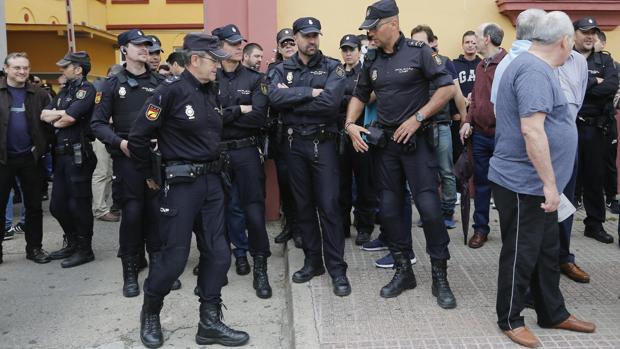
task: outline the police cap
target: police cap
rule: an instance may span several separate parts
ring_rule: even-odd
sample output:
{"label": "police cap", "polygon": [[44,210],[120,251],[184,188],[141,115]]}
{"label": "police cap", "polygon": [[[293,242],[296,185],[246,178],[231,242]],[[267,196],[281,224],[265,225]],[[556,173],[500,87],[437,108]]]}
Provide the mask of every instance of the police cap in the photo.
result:
{"label": "police cap", "polygon": [[343,36],[340,41],[340,46],[341,50],[344,47],[358,48],[361,46],[361,42],[357,36],[358,35],[352,34],[348,34],[344,36]]}
{"label": "police cap", "polygon": [[150,53],[154,53],[158,51],[161,51],[163,54],[164,50],[161,47],[161,42],[159,38],[157,36],[153,35],[148,35],[148,36],[151,41],[152,45],[148,48],[149,52]]}
{"label": "police cap", "polygon": [[397,5],[394,0],[381,0],[374,3],[367,8],[366,15],[364,22],[360,25],[359,30],[366,30],[373,29],[378,23],[382,19],[391,17],[395,16],[399,14],[399,10]]}
{"label": "police cap", "polygon": [[574,22],[573,21],[573,25],[575,30],[586,31],[593,29],[600,31],[600,29],[597,24],[596,20],[592,17],[584,17]]}
{"label": "police cap", "polygon": [[293,24],[293,35],[300,31],[303,35],[314,33],[322,34],[321,31],[321,24],[319,20],[315,18],[311,17],[303,17],[296,20]]}
{"label": "police cap", "polygon": [[185,36],[183,44],[183,49],[193,51],[202,51],[207,53],[214,58],[218,60],[227,59],[231,55],[224,50],[220,48],[220,42],[217,36],[213,36],[203,32],[198,32],[196,33],[190,33]]}
{"label": "police cap", "polygon": [[214,29],[212,32],[212,35],[217,36],[219,40],[228,42],[230,44],[236,44],[242,41],[246,41],[241,34],[237,26],[233,24],[228,24],[228,25]]}
{"label": "police cap", "polygon": [[117,39],[119,46],[125,46],[130,43],[135,44],[143,44],[152,45],[152,41],[149,36],[145,35],[144,32],[139,29],[131,29],[120,34]]}
{"label": "police cap", "polygon": [[279,43],[280,45],[283,41],[288,40],[294,40],[293,33],[293,29],[289,28],[285,28],[283,29],[282,29],[278,32],[276,37],[278,45]]}
{"label": "police cap", "polygon": [[66,54],[63,58],[56,63],[56,65],[63,68],[67,66],[72,63],[76,63],[82,65],[86,64],[87,65],[91,64],[90,63],[90,58],[87,52],[85,51],[80,51],[76,52],[70,52]]}

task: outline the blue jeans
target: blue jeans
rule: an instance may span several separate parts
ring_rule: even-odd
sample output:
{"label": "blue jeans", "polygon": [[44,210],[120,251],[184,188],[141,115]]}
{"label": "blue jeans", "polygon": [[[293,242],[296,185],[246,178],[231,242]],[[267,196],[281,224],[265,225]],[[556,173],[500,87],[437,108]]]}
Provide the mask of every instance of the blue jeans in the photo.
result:
{"label": "blue jeans", "polygon": [[488,179],[489,161],[493,154],[495,143],[494,137],[490,137],[474,132],[472,136],[472,153],[474,164],[474,182],[475,188],[474,205],[475,207],[473,217],[474,222],[473,227],[474,231],[482,233],[486,235],[490,232],[489,223],[489,213],[491,194],[491,185]]}
{"label": "blue jeans", "polygon": [[239,186],[234,180],[230,189],[226,210],[226,227],[228,238],[234,247],[232,251],[235,258],[245,256],[249,248],[249,243],[246,231],[244,212],[241,206],[239,191]]}
{"label": "blue jeans", "polygon": [[457,199],[456,190],[456,178],[454,174],[454,168],[452,142],[452,136],[450,124],[448,123],[438,125],[439,137],[439,143],[436,150],[439,173],[441,180],[441,208],[444,218],[452,218],[455,208],[455,204]]}
{"label": "blue jeans", "polygon": [[[8,231],[12,227],[14,215],[13,214],[13,205],[14,191],[11,189],[7,203],[5,214],[5,230]],[[20,219],[18,223],[25,224],[25,207],[23,204],[20,213]],[[18,180],[16,179],[17,187],[21,193],[21,188]],[[23,194],[22,197],[23,199]]]}

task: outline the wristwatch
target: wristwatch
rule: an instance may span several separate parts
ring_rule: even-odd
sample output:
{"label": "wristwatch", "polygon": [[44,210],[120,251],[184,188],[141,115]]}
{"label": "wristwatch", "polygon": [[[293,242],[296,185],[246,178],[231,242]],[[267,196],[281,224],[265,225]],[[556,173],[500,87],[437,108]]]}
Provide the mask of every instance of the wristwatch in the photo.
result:
{"label": "wristwatch", "polygon": [[417,121],[421,123],[422,122],[425,120],[425,116],[420,112],[418,112],[420,111],[416,112],[415,116]]}

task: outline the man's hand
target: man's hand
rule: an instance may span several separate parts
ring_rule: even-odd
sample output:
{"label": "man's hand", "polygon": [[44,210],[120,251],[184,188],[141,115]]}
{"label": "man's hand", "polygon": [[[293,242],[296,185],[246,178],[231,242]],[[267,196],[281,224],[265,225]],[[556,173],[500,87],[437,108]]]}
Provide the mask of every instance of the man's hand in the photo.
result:
{"label": "man's hand", "polygon": [[469,93],[468,94],[466,98],[466,104],[468,107],[471,103],[472,98],[472,94],[471,92]]}
{"label": "man's hand", "polygon": [[122,140],[120,144],[120,148],[122,152],[123,152],[125,156],[129,158],[130,156],[130,152],[128,148],[128,141],[126,140]]}
{"label": "man's hand", "polygon": [[316,98],[317,97],[323,92],[323,89],[313,89],[312,92],[312,97]]}
{"label": "man's hand", "polygon": [[550,188],[544,185],[543,190],[545,198],[545,202],[541,204],[541,208],[548,213],[552,212],[557,211],[560,203],[560,195],[555,187]]}
{"label": "man's hand", "polygon": [[472,128],[470,124],[471,123],[464,123],[461,127],[459,133],[461,142],[464,144],[466,138],[467,139],[472,133]]}
{"label": "man's hand", "polygon": [[394,133],[393,138],[396,143],[403,143],[403,144],[407,143],[413,134],[417,131],[420,126],[420,122],[418,122],[415,117],[410,117],[407,121],[403,122]]}
{"label": "man's hand", "polygon": [[252,105],[240,105],[240,109],[242,114],[246,114],[252,111]]}
{"label": "man's hand", "polygon": [[148,178],[150,179],[146,179],[146,183],[148,188],[152,190],[159,190],[160,188],[160,187],[155,181],[155,180]]}
{"label": "man's hand", "polygon": [[363,127],[359,126],[354,123],[349,123],[345,130],[351,139],[354,149],[358,152],[363,153],[368,151],[369,147],[367,143],[361,138],[361,133],[370,134],[368,130]]}

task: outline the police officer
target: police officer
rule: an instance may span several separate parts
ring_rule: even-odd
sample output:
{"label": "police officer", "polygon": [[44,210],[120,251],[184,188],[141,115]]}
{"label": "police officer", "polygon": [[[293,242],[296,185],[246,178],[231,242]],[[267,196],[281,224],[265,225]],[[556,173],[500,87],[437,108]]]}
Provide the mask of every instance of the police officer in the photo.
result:
{"label": "police officer", "polygon": [[144,174],[136,170],[130,158],[130,153],[127,146],[127,136],[139,110],[161,81],[160,76],[149,69],[148,62],[148,47],[153,41],[139,29],[133,29],[122,33],[118,37],[118,44],[126,59],[123,70],[114,76],[107,78],[95,99],[95,108],[91,123],[92,133],[105,144],[113,159],[113,195],[118,196],[114,199],[122,207],[122,218],[119,231],[119,247],[118,256],[122,259],[123,273],[123,296],[128,297],[136,297],[140,292],[137,279],[139,269],[146,266],[146,261],[139,257],[145,243],[152,263],[161,243],[157,233],[157,222],[156,217],[158,210],[156,199],[158,192],[146,187]]}
{"label": "police officer", "polygon": [[[245,248],[249,246],[249,250],[254,260],[253,283],[257,296],[261,298],[270,298],[272,293],[267,274],[267,258],[271,255],[265,223],[265,176],[259,131],[266,126],[266,115],[268,102],[267,87],[263,74],[242,65],[242,43],[244,39],[239,30],[233,23],[213,30],[212,34],[219,38],[230,57],[222,62],[222,68],[218,70],[217,79],[219,89],[218,100],[222,109],[224,126],[221,138],[220,149],[230,163],[229,168],[233,189],[230,194],[239,196],[228,201],[227,212],[241,209],[242,217],[241,224],[233,224],[229,219],[237,219],[227,214],[228,236],[232,243],[236,245],[235,254],[237,261],[243,259],[247,260]],[[247,225],[248,237],[244,236]],[[239,241],[244,245],[239,247]]]}
{"label": "police officer", "polygon": [[[395,274],[392,280],[381,289],[380,296],[388,298],[397,296],[405,290],[415,288],[416,282],[409,259],[404,253],[408,246],[403,214],[404,184],[408,183],[424,223],[423,228],[432,265],[432,292],[441,308],[455,308],[456,301],[447,281],[447,266],[449,237],[443,220],[438,192],[437,162],[435,152],[436,134],[425,119],[434,114],[455,94],[452,78],[446,71],[442,62],[427,45],[420,41],[407,40],[399,29],[398,8],[394,0],[381,0],[368,7],[365,20],[359,28],[367,30],[379,48],[367,53],[354,95],[349,104],[345,127],[357,151],[364,152],[368,150],[368,145],[361,136],[363,132],[368,142],[375,145],[374,155],[379,185],[380,213],[382,225],[395,260]],[[373,90],[377,97],[377,109],[378,119],[375,127],[368,130],[355,124]],[[433,82],[438,89],[429,100],[429,86]]]}
{"label": "police officer", "polygon": [[[302,235],[305,259],[303,268],[293,274],[292,281],[298,283],[304,283],[325,272],[322,255],[332,280],[334,293],[339,296],[350,295],[351,287],[346,275],[347,265],[344,260],[344,235],[342,229],[342,219],[338,202],[339,182],[339,168],[336,142],[341,105],[346,85],[345,72],[339,61],[323,55],[319,48],[321,25],[318,19],[310,17],[296,19],[293,25],[293,30],[298,52],[275,67],[269,90],[270,103],[280,111],[283,124],[287,133],[287,159],[291,186],[297,207],[298,222]],[[316,221],[317,208],[321,223],[321,232]]]}
{"label": "police officer", "polygon": [[603,189],[605,173],[605,159],[609,150],[606,142],[608,129],[614,115],[613,98],[618,88],[618,75],[611,55],[607,52],[596,52],[594,48],[596,33],[599,29],[594,18],[590,17],[584,17],[574,22],[575,36],[575,45],[574,49],[586,57],[589,75],[585,97],[577,119],[579,141],[578,146],[578,176],[580,177],[583,189],[583,204],[585,208],[587,217],[584,221],[585,227],[584,235],[604,243],[613,243],[613,237],[606,232],[603,227],[605,220],[605,202]]}
{"label": "police officer", "polygon": [[152,71],[157,72],[161,62],[161,55],[164,51],[161,47],[161,41],[157,36],[153,35],[148,36],[151,41],[151,45],[148,46],[149,56],[148,63]]}
{"label": "police officer", "polygon": [[[355,204],[355,224],[358,232],[355,242],[357,246],[369,241],[374,228],[375,215],[378,203],[372,177],[371,158],[369,153],[357,153],[344,133],[339,146],[340,152],[340,203],[342,211],[343,228],[345,236],[350,236],[350,212],[353,205],[352,200],[352,179],[355,178],[355,182],[357,197]],[[346,86],[343,100],[341,106],[342,118],[339,122],[339,127],[342,131],[346,114],[346,109],[351,98],[361,70],[360,56],[361,42],[355,34],[347,34],[340,39],[340,47],[344,63],[344,67],[346,74]],[[357,120],[358,125],[363,126],[363,116]]]}
{"label": "police officer", "polygon": [[64,268],[69,268],[93,261],[95,257],[91,245],[93,233],[92,192],[91,185],[93,172],[96,166],[97,160],[90,143],[93,139],[89,125],[94,105],[95,89],[86,77],[91,69],[90,57],[85,51],[66,54],[57,64],[61,69],[67,83],[53,100],[41,113],[41,120],[50,124],[55,128],[55,156],[54,179],[49,212],[58,220],[63,230],[64,238],[63,248],[50,254],[50,259],[64,259],[60,265]]}
{"label": "police officer", "polygon": [[144,287],[144,302],[141,314],[141,338],[144,345],[150,348],[160,347],[163,343],[159,317],[164,298],[169,292],[174,281],[183,272],[190,252],[192,231],[196,216],[202,221],[201,238],[197,240],[201,251],[198,281],[200,285],[200,320],[196,341],[200,345],[216,343],[231,346],[243,345],[250,339],[247,333],[231,329],[221,322],[221,288],[224,283],[230,263],[230,249],[226,237],[224,224],[225,198],[221,176],[223,161],[219,157],[220,135],[222,131],[222,118],[215,99],[217,92],[213,85],[220,60],[230,57],[227,52],[219,48],[219,41],[216,37],[201,33],[190,33],[184,39],[183,47],[186,53],[186,70],[178,77],[173,77],[165,81],[146,102],[131,131],[129,146],[138,167],[146,174],[149,187],[155,189],[159,187],[155,180],[157,173],[153,172],[150,154],[150,138],[157,137],[165,173],[159,211],[160,233],[165,242],[159,262],[151,266]]}

